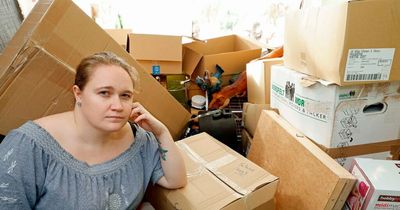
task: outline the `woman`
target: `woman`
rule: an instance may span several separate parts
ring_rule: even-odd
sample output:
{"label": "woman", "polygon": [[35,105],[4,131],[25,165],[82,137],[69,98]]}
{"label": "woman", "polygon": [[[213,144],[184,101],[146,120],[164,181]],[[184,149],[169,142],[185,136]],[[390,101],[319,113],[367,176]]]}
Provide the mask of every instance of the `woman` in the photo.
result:
{"label": "woman", "polygon": [[[0,146],[0,209],[133,209],[138,206],[149,183],[157,184],[170,189],[183,187],[186,183],[186,173],[182,158],[166,126],[156,119],[141,105],[137,102],[133,102],[133,94],[136,83],[137,73],[122,59],[109,52],[101,52],[83,59],[78,66],[73,91],[76,102],[73,111],[52,115],[28,122],[8,134]],[[129,124],[128,119],[134,122]]]}

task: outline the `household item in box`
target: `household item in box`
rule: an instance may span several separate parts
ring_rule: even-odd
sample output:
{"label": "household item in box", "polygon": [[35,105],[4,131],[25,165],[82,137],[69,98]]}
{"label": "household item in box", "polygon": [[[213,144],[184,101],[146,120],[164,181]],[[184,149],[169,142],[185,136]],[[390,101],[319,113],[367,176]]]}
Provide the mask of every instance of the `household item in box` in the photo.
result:
{"label": "household item in box", "polygon": [[200,95],[194,95],[191,99],[192,108],[193,107],[197,109],[203,109],[205,106],[206,102],[206,98],[204,96]]}
{"label": "household item in box", "polygon": [[351,173],[357,178],[357,182],[348,198],[344,209],[360,209],[364,210],[369,209],[400,209],[400,161],[386,160],[377,160],[366,158],[356,158],[351,169]]}
{"label": "household item in box", "polygon": [[228,109],[217,109],[219,110],[205,111],[200,111],[198,117],[199,127],[199,131],[207,133],[216,139],[220,141],[242,155],[243,151],[241,146],[241,142],[238,141],[236,130],[236,124],[233,113]]}
{"label": "household item in box", "polygon": [[279,177],[280,181],[276,194],[276,205],[277,209],[315,210],[318,209],[341,209],[355,182],[355,178],[347,171],[320,149],[306,137],[292,126],[275,112],[268,110],[263,110],[261,114],[248,156],[248,159],[270,172]]}
{"label": "household item in box", "polygon": [[232,150],[206,133],[202,133],[176,142],[180,150],[186,165],[188,184],[183,188],[175,190],[169,190],[156,186],[155,188],[149,189],[147,197],[151,203],[157,210],[175,209],[253,209],[266,204],[273,200],[278,183],[278,178],[268,172]]}
{"label": "household item in box", "polygon": [[188,100],[187,93],[187,86],[185,82],[187,80],[187,76],[185,75],[166,75],[166,84],[168,92],[186,109],[189,110]]}
{"label": "household item in box", "polygon": [[315,142],[327,148],[343,147],[364,144],[400,139],[400,96],[400,82],[391,82],[352,86],[339,86],[322,80],[318,80],[307,75],[292,70],[283,66],[273,66],[271,73],[271,108],[277,108],[281,116]]}
{"label": "household item in box", "polygon": [[147,72],[154,75],[163,74],[182,74],[182,37],[180,36],[161,35],[145,34],[139,34],[131,33],[129,35],[128,46],[128,50],[131,55],[142,65]]}
{"label": "household item in box", "polygon": [[400,5],[398,0],[352,0],[335,2],[318,7],[311,7],[299,10],[289,11],[285,17],[285,32],[284,39],[285,47],[284,60],[285,66],[310,75],[344,86],[350,85],[400,80],[400,26],[397,22],[400,18]]}
{"label": "household item in box", "polygon": [[250,62],[246,64],[247,86],[247,92],[248,102],[256,104],[270,104],[270,73],[272,65],[279,65],[283,63],[283,58],[271,58],[273,59],[258,60]]}
{"label": "household item in box", "polygon": [[240,73],[246,69],[246,63],[261,56],[261,49],[260,45],[253,41],[251,41],[246,38],[236,35],[229,35],[227,36],[219,37],[202,41],[195,41],[183,45],[184,49],[183,62],[182,66],[183,70],[187,75],[191,75],[191,78],[194,79],[198,76],[203,76],[206,69],[211,73],[217,72],[215,70],[217,63],[224,71],[224,75],[228,75]]}
{"label": "household item in box", "polygon": [[75,69],[83,58],[96,52],[103,51],[110,51],[121,57],[129,64],[137,69],[140,82],[140,88],[138,94],[134,93],[134,99],[142,104],[146,109],[167,126],[175,140],[181,136],[191,114],[186,110],[155,80],[147,73],[143,69],[126,51],[76,5],[71,0],[41,0],[36,5],[7,46],[0,57],[0,134],[6,134],[11,130],[21,125],[26,121],[73,109],[74,99],[71,89],[74,81]]}

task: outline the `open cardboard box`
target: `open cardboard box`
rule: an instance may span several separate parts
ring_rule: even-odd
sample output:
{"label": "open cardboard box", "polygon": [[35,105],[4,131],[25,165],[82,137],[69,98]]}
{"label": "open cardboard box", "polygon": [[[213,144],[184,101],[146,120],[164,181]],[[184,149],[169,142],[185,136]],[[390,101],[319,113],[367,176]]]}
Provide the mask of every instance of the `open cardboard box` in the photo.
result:
{"label": "open cardboard box", "polygon": [[111,51],[123,58],[139,72],[140,84],[139,94],[135,94],[134,98],[144,106],[156,117],[166,125],[175,139],[179,139],[190,117],[190,113],[180,104],[130,56],[127,52],[76,5],[71,0],[41,0],[36,5],[8,45],[0,58],[0,133],[6,135],[10,130],[19,126],[25,121],[73,109],[73,95],[71,89],[73,82],[76,67],[82,58],[99,51]]}
{"label": "open cardboard box", "polygon": [[271,209],[275,193],[278,183],[278,178],[268,172],[250,161],[206,133],[201,133],[176,142],[183,156],[187,171],[188,184],[183,188],[175,190],[168,190],[157,186],[148,190],[148,193],[146,197],[157,210],[174,209],[253,209],[257,208],[262,209]]}
{"label": "open cardboard box", "polygon": [[258,124],[248,156],[248,159],[252,161],[278,177],[280,179],[277,191],[275,196],[277,209],[297,209],[301,210],[322,209],[341,209],[355,182],[355,178],[335,161],[300,132],[276,113],[276,112],[268,110],[263,110],[259,120]]}
{"label": "open cardboard box", "polygon": [[216,73],[216,63],[224,69],[224,75],[238,74],[246,69],[246,64],[250,61],[261,56],[261,46],[257,43],[246,38],[236,35],[229,35],[227,36],[219,37],[202,41],[195,41],[183,45],[183,65],[182,63],[183,72],[195,79],[197,75],[203,77],[206,69],[211,73]]}
{"label": "open cardboard box", "polygon": [[400,18],[400,5],[398,0],[352,0],[348,1],[340,1],[317,7],[313,7],[287,12],[285,18],[285,47],[284,60],[285,66],[307,74],[333,82],[342,86],[400,80],[400,27],[398,23]]}

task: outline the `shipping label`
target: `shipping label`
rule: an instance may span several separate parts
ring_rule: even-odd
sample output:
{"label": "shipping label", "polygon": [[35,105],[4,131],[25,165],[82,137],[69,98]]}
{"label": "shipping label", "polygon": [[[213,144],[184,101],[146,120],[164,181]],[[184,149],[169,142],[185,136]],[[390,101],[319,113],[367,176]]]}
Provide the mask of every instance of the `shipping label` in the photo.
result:
{"label": "shipping label", "polygon": [[389,80],[389,78],[394,56],[395,48],[375,48],[371,49],[349,49],[348,54],[345,70],[344,81],[385,81]]}

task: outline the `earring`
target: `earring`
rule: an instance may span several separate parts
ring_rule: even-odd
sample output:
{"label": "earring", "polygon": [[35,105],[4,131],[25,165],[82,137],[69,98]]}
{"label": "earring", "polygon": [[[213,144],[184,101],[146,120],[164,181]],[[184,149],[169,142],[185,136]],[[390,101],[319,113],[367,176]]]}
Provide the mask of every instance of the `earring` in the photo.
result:
{"label": "earring", "polygon": [[79,107],[81,107],[82,103],[81,105],[81,102],[76,102],[76,105]]}

